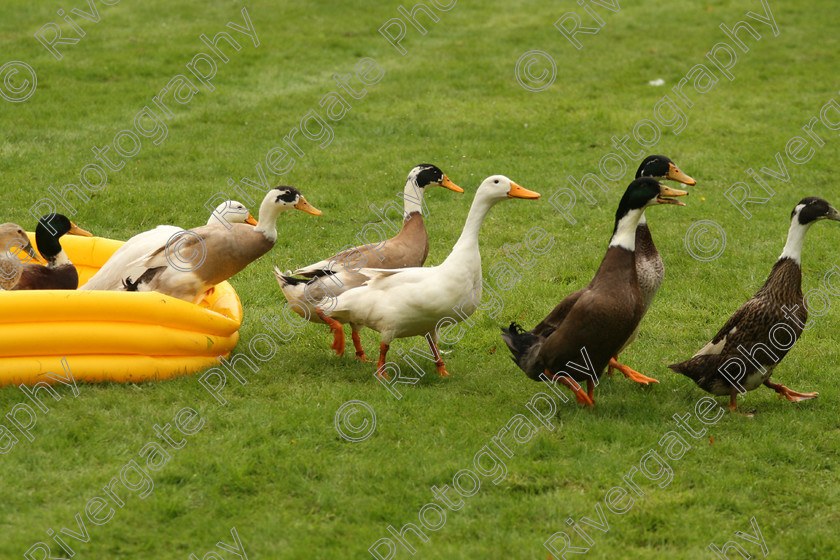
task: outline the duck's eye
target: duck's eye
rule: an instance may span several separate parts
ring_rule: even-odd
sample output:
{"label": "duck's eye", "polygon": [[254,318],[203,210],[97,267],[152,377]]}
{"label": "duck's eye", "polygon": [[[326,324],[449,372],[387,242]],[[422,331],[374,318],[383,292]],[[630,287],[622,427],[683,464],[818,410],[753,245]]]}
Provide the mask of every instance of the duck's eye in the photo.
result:
{"label": "duck's eye", "polygon": [[495,185],[496,184],[500,183],[499,182],[498,178],[497,180],[494,180]]}

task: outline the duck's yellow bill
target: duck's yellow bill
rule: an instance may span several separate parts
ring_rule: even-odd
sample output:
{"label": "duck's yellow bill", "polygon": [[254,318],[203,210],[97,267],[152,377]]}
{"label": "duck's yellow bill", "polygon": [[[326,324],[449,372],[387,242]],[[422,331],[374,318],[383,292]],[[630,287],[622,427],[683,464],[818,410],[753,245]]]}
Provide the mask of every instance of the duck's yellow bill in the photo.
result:
{"label": "duck's yellow bill", "polygon": [[666,177],[669,179],[674,180],[687,185],[692,186],[696,184],[696,181],[691,177],[682,172],[677,166],[670,162],[668,173]]}
{"label": "duck's yellow bill", "polygon": [[439,183],[439,185],[455,192],[462,193],[465,191],[455,184],[444,174],[442,179]]}
{"label": "duck's yellow bill", "polygon": [[689,194],[687,191],[671,188],[664,185],[660,184],[660,193],[656,199],[659,204],[666,204],[685,205],[684,203],[667,197],[673,197],[684,196]]}
{"label": "duck's yellow bill", "polygon": [[537,199],[541,196],[539,193],[524,188],[512,181],[511,182],[511,187],[509,191],[507,196],[510,198]]}
{"label": "duck's yellow bill", "polygon": [[93,237],[93,234],[81,228],[75,224],[71,222],[71,228],[68,232],[69,234],[87,237]]}
{"label": "duck's yellow bill", "polygon": [[296,209],[300,210],[313,215],[322,215],[322,212],[307,202],[305,198],[301,196],[295,206]]}

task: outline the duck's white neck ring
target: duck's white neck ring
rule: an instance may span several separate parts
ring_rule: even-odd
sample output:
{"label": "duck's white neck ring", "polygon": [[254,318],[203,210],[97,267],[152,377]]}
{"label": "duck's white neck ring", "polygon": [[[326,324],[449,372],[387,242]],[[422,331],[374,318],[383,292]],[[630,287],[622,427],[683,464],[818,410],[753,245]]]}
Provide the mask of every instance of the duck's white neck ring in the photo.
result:
{"label": "duck's white neck ring", "polygon": [[610,241],[609,247],[619,246],[630,251],[635,251],[635,235],[636,229],[644,213],[644,209],[632,209],[620,219],[616,226],[615,231]]}
{"label": "duck's white neck ring", "polygon": [[799,223],[798,216],[795,216],[791,223],[788,234],[785,246],[782,253],[779,258],[789,258],[793,260],[798,264],[801,264],[801,254],[805,236],[813,221],[803,225]]}

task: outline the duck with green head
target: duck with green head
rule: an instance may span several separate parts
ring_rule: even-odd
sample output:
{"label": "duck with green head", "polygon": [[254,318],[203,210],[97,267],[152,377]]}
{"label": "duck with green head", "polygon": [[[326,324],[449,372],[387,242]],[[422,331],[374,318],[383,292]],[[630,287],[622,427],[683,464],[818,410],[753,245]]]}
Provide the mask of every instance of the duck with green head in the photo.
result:
{"label": "duck with green head", "polygon": [[23,263],[18,266],[20,274],[16,284],[11,290],[44,290],[49,289],[74,290],[78,287],[79,277],[76,269],[65,253],[59,241],[63,235],[68,234],[92,237],[92,234],[78,227],[65,216],[61,214],[50,214],[41,218],[35,231],[36,245],[41,255],[47,264]]}
{"label": "duck with green head", "polygon": [[[685,205],[673,197],[689,194],[685,191],[670,188],[651,178],[639,178],[630,183],[620,202],[615,216],[614,227],[607,251],[594,277],[587,286],[569,295],[554,308],[545,319],[530,331],[526,331],[514,322],[506,329],[502,329],[502,337],[512,353],[514,362],[534,381],[558,381],[570,387],[575,393],[579,402],[592,407],[594,386],[608,364],[635,330],[644,312],[644,302],[636,269],[636,230],[645,208],[662,204]],[[587,392],[583,392],[578,383],[587,380]]]}
{"label": "duck with green head", "polygon": [[[643,298],[643,306],[642,319],[646,313],[664,280],[665,272],[664,261],[655,246],[644,212],[636,229],[636,267],[640,288]],[[695,180],[681,171],[671,159],[662,155],[650,155],[642,161],[636,173],[636,178],[649,177],[660,181],[671,180],[691,186],[696,184]],[[618,370],[629,379],[641,384],[658,383],[658,380],[646,376],[625,365],[618,362],[618,355],[632,343],[637,337],[641,324],[641,319],[639,324],[609,363],[608,374],[612,375],[613,370]]]}

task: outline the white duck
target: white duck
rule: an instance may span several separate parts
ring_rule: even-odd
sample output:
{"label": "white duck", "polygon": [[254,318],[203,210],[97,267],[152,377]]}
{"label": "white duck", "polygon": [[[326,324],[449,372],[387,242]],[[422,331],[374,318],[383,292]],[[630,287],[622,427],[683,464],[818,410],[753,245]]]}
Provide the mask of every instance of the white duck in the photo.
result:
{"label": "white duck", "polygon": [[154,291],[196,304],[207,291],[217,284],[230,278],[271,249],[277,240],[276,220],[282,211],[296,209],[315,215],[321,215],[320,211],[309,204],[296,188],[289,186],[278,186],[268,192],[260,206],[258,223],[255,227],[234,223],[229,229],[215,225],[205,225],[178,234],[162,247],[132,263],[124,271],[124,291]]}
{"label": "white duck", "polygon": [[[424,192],[434,186],[440,186],[459,193],[465,192],[452,182],[442,170],[431,164],[420,164],[409,172],[403,191],[403,226],[397,235],[378,244],[373,243],[344,250],[329,258],[284,274],[275,266],[274,274],[287,301],[295,303],[291,309],[311,322],[323,323],[316,311],[316,304],[324,298],[332,297],[363,284],[369,278],[359,271],[364,266],[388,269],[423,266],[429,251],[429,240],[422,213]],[[358,358],[364,358],[358,333],[354,330],[352,336]]]}
{"label": "white duck", "polygon": [[[115,291],[122,290],[126,270],[129,265],[146,255],[166,246],[167,242],[175,235],[185,231],[182,227],[168,225],[159,225],[154,229],[135,235],[123,244],[85,284],[77,289],[82,290],[94,290]],[[217,206],[207,221],[208,226],[216,225],[225,227],[225,222],[250,224],[255,226],[257,222],[243,204],[237,201],[226,201]]]}
{"label": "white duck", "polygon": [[455,323],[472,314],[480,301],[482,272],[478,240],[478,234],[483,221],[492,206],[508,198],[537,199],[540,194],[523,188],[504,176],[496,175],[487,178],[478,188],[461,235],[446,260],[440,266],[423,268],[381,269],[362,269],[362,273],[371,278],[363,285],[321,302],[316,313],[332,328],[335,337],[334,348],[340,356],[344,348],[343,322],[349,322],[355,332],[366,326],[381,333],[380,354],[376,374],[384,375],[382,368],[392,339],[425,335],[436,361],[437,371],[443,376],[449,375],[437,347],[437,327],[442,318],[450,317]]}

